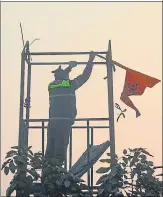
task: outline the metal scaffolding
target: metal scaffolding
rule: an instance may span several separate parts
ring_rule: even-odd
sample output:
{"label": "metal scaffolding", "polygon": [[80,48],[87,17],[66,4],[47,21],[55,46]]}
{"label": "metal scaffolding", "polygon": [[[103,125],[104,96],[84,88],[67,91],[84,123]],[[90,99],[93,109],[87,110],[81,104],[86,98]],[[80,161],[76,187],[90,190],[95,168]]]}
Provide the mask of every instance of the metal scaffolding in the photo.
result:
{"label": "metal scaffolding", "polygon": [[[90,52],[30,52],[29,45],[29,41],[27,41],[22,51],[21,56],[21,72],[20,95],[20,101],[19,124],[19,140],[18,144],[19,146],[19,150],[23,149],[28,147],[28,135],[29,129],[42,129],[42,153],[44,157],[44,131],[47,127],[45,126],[45,122],[48,122],[48,119],[30,119],[30,115],[31,81],[31,76],[32,66],[41,65],[68,65],[70,62],[31,62],[31,56],[50,56],[73,55],[83,55],[90,54]],[[110,142],[111,164],[111,166],[114,162],[115,146],[114,122],[114,112],[113,89],[113,77],[112,60],[111,41],[109,40],[108,46],[108,50],[104,52],[94,52],[97,54],[101,54],[106,55],[106,62],[94,62],[95,65],[100,65],[105,64],[107,68],[107,76],[108,98],[108,110],[109,118],[85,118],[75,119],[75,121],[85,121],[88,126],[72,126],[72,130],[78,128],[87,130],[87,140],[88,160],[89,163],[89,149],[90,145],[93,145],[93,132],[95,128],[104,128],[109,130],[109,134],[108,139]],[[90,126],[90,121],[108,121],[110,125],[106,126]],[[70,137],[69,156],[69,170],[72,165],[72,137],[73,131]],[[88,172],[88,186],[93,187],[93,166]],[[25,66],[27,66],[27,91],[26,93],[28,98],[24,99],[25,89]],[[40,122],[42,126],[30,126],[30,122]],[[87,62],[77,62],[78,65],[87,64]],[[24,130],[21,125],[26,124],[26,129]],[[25,106],[26,110],[24,113],[24,107]],[[67,161],[65,166],[67,169]]]}

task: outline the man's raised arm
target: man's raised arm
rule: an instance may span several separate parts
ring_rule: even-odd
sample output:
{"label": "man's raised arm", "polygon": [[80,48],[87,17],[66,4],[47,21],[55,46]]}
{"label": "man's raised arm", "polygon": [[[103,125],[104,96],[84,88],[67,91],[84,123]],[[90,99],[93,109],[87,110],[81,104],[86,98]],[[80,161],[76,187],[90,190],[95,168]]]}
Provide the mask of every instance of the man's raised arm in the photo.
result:
{"label": "man's raised arm", "polygon": [[73,88],[74,86],[75,91],[76,90],[81,87],[84,83],[86,83],[88,79],[89,79],[92,72],[93,64],[94,59],[96,55],[94,55],[96,54],[92,51],[89,56],[89,59],[87,64],[82,74],[77,77],[73,80],[71,82]]}

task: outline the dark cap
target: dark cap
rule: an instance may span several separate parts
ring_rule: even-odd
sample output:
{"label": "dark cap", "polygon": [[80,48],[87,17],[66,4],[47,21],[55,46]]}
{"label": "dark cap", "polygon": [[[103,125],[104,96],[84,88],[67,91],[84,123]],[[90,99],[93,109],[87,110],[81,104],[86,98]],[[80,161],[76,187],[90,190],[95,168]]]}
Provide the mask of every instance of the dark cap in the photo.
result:
{"label": "dark cap", "polygon": [[59,68],[51,72],[54,73],[54,76],[59,79],[63,79],[68,77],[67,76],[70,74],[68,73],[72,70],[66,68],[65,70],[61,68],[61,65],[58,67]]}

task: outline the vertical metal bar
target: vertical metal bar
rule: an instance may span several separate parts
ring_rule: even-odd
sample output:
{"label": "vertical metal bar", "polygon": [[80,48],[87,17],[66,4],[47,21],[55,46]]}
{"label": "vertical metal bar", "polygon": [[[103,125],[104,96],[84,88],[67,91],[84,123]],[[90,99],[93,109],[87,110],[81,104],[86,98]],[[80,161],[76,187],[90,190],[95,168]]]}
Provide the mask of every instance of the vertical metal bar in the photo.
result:
{"label": "vertical metal bar", "polygon": [[[23,50],[21,54],[21,71],[20,88],[20,101],[19,118],[19,129],[18,146],[18,150],[20,155],[20,151],[24,148],[24,145],[23,140],[24,142],[25,129],[21,129],[24,127],[22,125],[24,124],[23,120],[24,110],[24,105],[23,107],[24,101],[24,88],[25,78],[24,80],[25,74],[25,55],[26,45],[25,45]],[[18,189],[20,190],[16,190],[16,197],[22,196],[22,190]]]}
{"label": "vertical metal bar", "polygon": [[114,124],[114,110],[113,93],[113,76],[112,59],[111,42],[111,40],[109,40],[108,48],[108,52],[106,56],[107,68],[107,74],[108,90],[108,107],[109,115],[110,135],[110,151],[112,155],[111,158],[111,165],[114,164],[115,145],[115,141]]}
{"label": "vertical metal bar", "polygon": [[67,169],[67,151],[65,156],[64,167],[66,171]]}
{"label": "vertical metal bar", "polygon": [[70,137],[69,150],[69,171],[71,169],[72,165],[72,127],[71,130]]}
{"label": "vertical metal bar", "polygon": [[67,148],[66,146],[65,154],[64,167],[67,172]]}
{"label": "vertical metal bar", "polygon": [[[27,55],[28,64],[27,79],[27,96],[26,100],[27,99],[26,114],[26,118],[27,122],[26,120],[27,129],[26,136],[25,136],[27,140],[25,141],[27,142],[26,146],[28,147],[28,137],[29,127],[28,129],[29,125],[30,109],[30,100],[31,84],[31,70],[30,57],[31,56]],[[26,53],[29,54],[29,43],[27,40],[27,46]]]}
{"label": "vertical metal bar", "polygon": [[44,149],[45,151],[44,146],[44,136],[45,138],[44,131],[44,121],[42,121],[42,155],[44,158]]}
{"label": "vertical metal bar", "polygon": [[24,110],[23,103],[24,105],[24,85],[25,69],[25,52],[23,49],[21,56],[21,72],[20,87],[20,102],[19,117],[19,137],[18,142],[19,152],[23,147],[23,141],[22,143],[23,137],[23,132],[21,128],[22,128],[21,124],[22,125]]}
{"label": "vertical metal bar", "polygon": [[[91,187],[93,187],[93,165],[91,168]],[[93,128],[91,128],[91,146],[93,146],[93,136],[94,138],[93,133]]]}
{"label": "vertical metal bar", "polygon": [[[89,165],[90,157],[90,138],[89,125],[89,120],[87,120],[87,165]],[[88,188],[90,188],[90,170],[88,170],[87,176],[88,184]]]}

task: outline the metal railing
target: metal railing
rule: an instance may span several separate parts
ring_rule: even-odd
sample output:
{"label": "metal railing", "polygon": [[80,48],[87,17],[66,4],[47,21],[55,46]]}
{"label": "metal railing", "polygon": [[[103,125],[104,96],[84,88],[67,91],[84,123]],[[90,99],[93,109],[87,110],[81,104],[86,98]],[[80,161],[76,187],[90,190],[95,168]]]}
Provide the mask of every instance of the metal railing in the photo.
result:
{"label": "metal railing", "polygon": [[[109,118],[79,118],[74,120],[76,121],[74,122],[85,122],[86,124],[86,126],[72,126],[72,130],[75,129],[86,129],[87,135],[87,152],[88,150],[87,159],[87,163],[89,163],[90,159],[90,147],[94,145],[94,129],[109,129],[109,126],[92,126],[91,127],[90,122],[95,121],[107,121],[108,123]],[[45,129],[47,129],[47,127],[44,123],[48,123],[49,119],[29,119],[28,122],[29,123],[27,128],[30,129],[41,129],[42,135],[42,154],[44,157],[45,149]],[[70,170],[72,166],[72,161],[73,145],[72,141],[73,133],[72,131],[70,135],[69,148],[69,165],[68,169]],[[88,187],[93,188],[93,165],[89,171],[88,169],[87,175],[87,179]],[[30,123],[41,123],[41,126],[31,126]],[[65,165],[65,169],[67,169],[67,158],[66,156]],[[25,122],[28,120],[24,120]]]}

